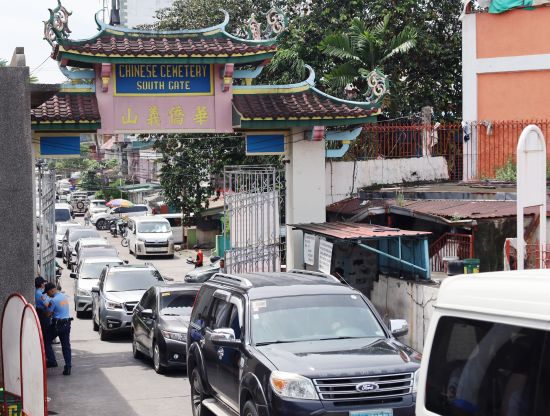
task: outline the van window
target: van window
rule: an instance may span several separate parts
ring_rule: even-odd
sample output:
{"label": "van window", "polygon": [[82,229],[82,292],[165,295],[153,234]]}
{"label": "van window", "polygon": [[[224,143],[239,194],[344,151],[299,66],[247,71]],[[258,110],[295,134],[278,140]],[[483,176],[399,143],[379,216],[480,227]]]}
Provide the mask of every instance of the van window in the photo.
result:
{"label": "van window", "polygon": [[149,209],[145,206],[133,206],[135,207],[128,208],[128,212],[143,212],[148,210]]}
{"label": "van window", "polygon": [[171,227],[181,227],[182,225],[182,219],[181,217],[177,217],[175,218],[167,218],[167,219],[169,222]]}
{"label": "van window", "polygon": [[56,209],[55,210],[55,222],[63,222],[70,221],[71,219],[71,214],[69,209],[63,208],[58,208]]}
{"label": "van window", "polygon": [[548,393],[550,377],[547,372],[542,371],[542,367],[550,365],[550,332],[498,323],[451,317],[444,317],[439,320],[434,339],[428,367],[425,409],[440,415],[529,416],[539,416],[548,415],[550,402]]}

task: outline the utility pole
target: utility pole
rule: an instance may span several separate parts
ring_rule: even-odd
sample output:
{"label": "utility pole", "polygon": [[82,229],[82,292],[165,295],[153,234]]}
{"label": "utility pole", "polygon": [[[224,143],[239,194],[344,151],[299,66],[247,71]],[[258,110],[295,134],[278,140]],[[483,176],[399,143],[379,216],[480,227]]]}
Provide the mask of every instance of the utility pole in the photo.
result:
{"label": "utility pole", "polygon": [[433,108],[429,106],[422,107],[421,116],[423,129],[422,130],[422,152],[423,156],[431,156],[430,137],[431,132],[432,116]]}

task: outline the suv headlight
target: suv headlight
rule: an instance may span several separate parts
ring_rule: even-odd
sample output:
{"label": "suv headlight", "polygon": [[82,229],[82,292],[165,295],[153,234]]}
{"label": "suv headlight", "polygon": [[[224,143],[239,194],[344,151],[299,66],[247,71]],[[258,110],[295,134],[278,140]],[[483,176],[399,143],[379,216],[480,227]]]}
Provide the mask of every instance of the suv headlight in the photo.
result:
{"label": "suv headlight", "polygon": [[414,373],[413,384],[413,388],[412,392],[415,393],[417,393],[418,389],[419,379],[420,373],[420,369],[419,369]]}
{"label": "suv headlight", "polygon": [[122,304],[117,302],[106,300],[105,303],[106,309],[111,310],[118,310],[122,309]]}
{"label": "suv headlight", "polygon": [[162,335],[167,339],[183,342],[186,342],[186,334],[177,332],[173,332],[162,330],[161,331]]}
{"label": "suv headlight", "polygon": [[77,296],[82,296],[91,297],[91,292],[87,290],[78,288],[80,289],[77,289]]}
{"label": "suv headlight", "polygon": [[273,390],[277,395],[286,398],[313,400],[317,400],[319,399],[312,381],[307,378],[297,374],[283,372],[277,371],[273,371],[270,376],[270,383]]}

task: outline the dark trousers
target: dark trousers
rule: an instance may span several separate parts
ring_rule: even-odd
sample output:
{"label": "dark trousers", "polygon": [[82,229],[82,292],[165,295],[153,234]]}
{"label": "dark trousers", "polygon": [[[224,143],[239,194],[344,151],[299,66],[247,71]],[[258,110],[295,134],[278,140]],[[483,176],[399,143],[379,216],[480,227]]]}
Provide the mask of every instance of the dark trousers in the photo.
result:
{"label": "dark trousers", "polygon": [[56,358],[52,346],[52,341],[53,339],[52,334],[51,321],[50,317],[46,316],[44,312],[38,310],[39,319],[41,326],[42,334],[43,338],[46,361],[48,364],[52,364],[56,363]]}
{"label": "dark trousers", "polygon": [[51,326],[54,328],[55,332],[53,336],[58,336],[61,344],[62,352],[65,363],[65,367],[72,367],[71,353],[70,334],[71,326],[70,321],[62,321],[64,322],[57,321]]}

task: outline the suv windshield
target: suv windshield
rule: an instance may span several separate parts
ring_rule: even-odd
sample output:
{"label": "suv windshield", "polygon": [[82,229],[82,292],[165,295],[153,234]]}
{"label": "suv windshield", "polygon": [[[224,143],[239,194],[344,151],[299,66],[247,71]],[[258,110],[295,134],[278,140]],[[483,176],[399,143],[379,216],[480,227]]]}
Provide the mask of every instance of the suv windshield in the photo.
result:
{"label": "suv windshield", "polygon": [[85,279],[98,279],[104,267],[114,265],[122,265],[122,262],[115,262],[105,263],[99,262],[97,263],[84,263],[81,268],[80,273],[80,278]]}
{"label": "suv windshield", "polygon": [[251,301],[252,331],[253,341],[257,344],[322,340],[348,338],[378,338],[385,337],[385,333],[370,309],[360,295],[352,294],[348,295],[333,295],[319,296],[311,295],[264,299]]}
{"label": "suv windshield", "polygon": [[143,270],[111,271],[105,281],[105,292],[117,292],[137,290],[148,290],[150,287],[163,281],[163,279],[159,272],[155,270],[147,269]]}
{"label": "suv windshield", "polygon": [[59,209],[55,209],[55,222],[62,222],[71,220],[71,217],[70,210],[65,208],[57,208]]}
{"label": "suv windshield", "polygon": [[170,231],[170,226],[168,223],[162,222],[146,222],[142,223],[139,223],[137,227],[138,232],[145,233],[166,233]]}
{"label": "suv windshield", "polygon": [[161,292],[160,297],[161,297],[160,306],[159,310],[161,315],[167,315],[190,316],[193,306],[195,298],[195,294],[187,292]]}
{"label": "suv windshield", "polygon": [[95,201],[91,203],[92,206],[98,208],[106,208],[105,202],[103,201]]}
{"label": "suv windshield", "polygon": [[73,243],[82,238],[100,238],[99,234],[96,230],[90,229],[86,230],[76,230],[70,233],[69,236],[69,243]]}

